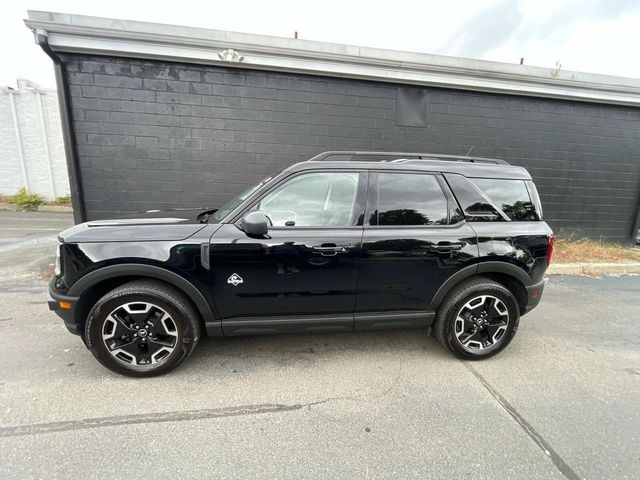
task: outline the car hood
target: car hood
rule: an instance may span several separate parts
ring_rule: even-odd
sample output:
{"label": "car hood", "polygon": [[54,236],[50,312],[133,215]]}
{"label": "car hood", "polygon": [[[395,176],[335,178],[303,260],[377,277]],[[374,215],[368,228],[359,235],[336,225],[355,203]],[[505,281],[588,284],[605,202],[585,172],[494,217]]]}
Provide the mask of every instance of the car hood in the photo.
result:
{"label": "car hood", "polygon": [[195,207],[191,208],[156,209],[123,214],[112,220],[99,220],[93,221],[90,223],[101,222],[110,222],[114,221],[119,222],[133,220],[149,222],[156,221],[163,223],[200,223],[199,219],[203,214],[216,212],[216,209],[211,207]]}
{"label": "car hood", "polygon": [[206,222],[202,223],[198,220],[203,214],[212,212],[215,210],[203,208],[186,209],[154,210],[129,214],[120,218],[104,220],[94,220],[79,224],[64,231],[59,234],[60,241],[68,243],[87,242],[142,241],[174,241],[183,240],[193,235],[206,226]]}

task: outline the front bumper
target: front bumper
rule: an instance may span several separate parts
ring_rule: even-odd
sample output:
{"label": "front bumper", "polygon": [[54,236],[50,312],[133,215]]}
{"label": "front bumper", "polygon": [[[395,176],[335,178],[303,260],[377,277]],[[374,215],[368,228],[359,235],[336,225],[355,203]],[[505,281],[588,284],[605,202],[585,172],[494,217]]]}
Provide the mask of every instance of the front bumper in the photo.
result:
{"label": "front bumper", "polygon": [[542,280],[541,282],[525,287],[527,292],[527,302],[524,309],[523,314],[528,312],[534,308],[538,305],[541,299],[545,286],[546,280]]}
{"label": "front bumper", "polygon": [[[47,293],[47,302],[50,310],[55,312],[64,322],[65,327],[72,333],[78,335],[80,334],[75,318],[75,313],[79,299],[79,297],[74,297],[60,294],[52,290],[51,284]],[[62,308],[59,302],[67,302],[71,304],[71,308]]]}

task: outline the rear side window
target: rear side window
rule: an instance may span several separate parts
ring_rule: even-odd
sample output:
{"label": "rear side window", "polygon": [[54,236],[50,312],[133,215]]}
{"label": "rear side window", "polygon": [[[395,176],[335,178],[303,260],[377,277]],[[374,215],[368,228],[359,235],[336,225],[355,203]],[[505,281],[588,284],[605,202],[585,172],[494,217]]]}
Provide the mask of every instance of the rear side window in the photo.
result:
{"label": "rear side window", "polygon": [[484,196],[480,190],[464,176],[456,174],[445,174],[446,180],[454,194],[464,213],[470,221],[505,221],[500,213],[492,204],[490,200]]}
{"label": "rear side window", "polygon": [[531,220],[539,220],[540,218],[530,197],[525,180],[496,179],[476,178],[469,179],[498,207],[512,220],[518,220],[522,221]]}
{"label": "rear side window", "polygon": [[458,174],[444,174],[446,180],[467,217],[471,221],[503,221],[507,218],[517,221],[536,220],[541,219],[541,207],[536,193],[533,199],[529,192],[535,191],[531,181],[529,186],[524,180],[500,179],[468,178]]}
{"label": "rear side window", "polygon": [[396,225],[435,225],[448,224],[449,215],[447,199],[435,176],[426,174],[380,173],[378,177],[378,209],[371,215],[370,224],[383,226]]}

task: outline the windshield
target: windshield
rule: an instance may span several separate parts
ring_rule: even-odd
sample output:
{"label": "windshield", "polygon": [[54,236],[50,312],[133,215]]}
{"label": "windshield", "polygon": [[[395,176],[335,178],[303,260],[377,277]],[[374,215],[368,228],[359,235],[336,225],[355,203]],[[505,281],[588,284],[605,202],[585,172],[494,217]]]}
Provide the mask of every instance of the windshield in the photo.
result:
{"label": "windshield", "polygon": [[255,192],[260,188],[271,180],[274,176],[271,176],[264,179],[257,184],[244,191],[234,198],[225,204],[214,213],[210,218],[210,222],[214,223],[219,222],[248,198]]}

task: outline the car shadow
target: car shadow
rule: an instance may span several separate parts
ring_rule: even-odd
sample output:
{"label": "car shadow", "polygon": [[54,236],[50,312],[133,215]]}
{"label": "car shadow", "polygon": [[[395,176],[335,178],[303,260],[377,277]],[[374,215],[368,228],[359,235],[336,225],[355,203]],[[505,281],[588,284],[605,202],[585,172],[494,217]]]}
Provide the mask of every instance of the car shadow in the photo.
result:
{"label": "car shadow", "polygon": [[223,366],[235,363],[258,365],[262,366],[304,363],[314,360],[329,362],[348,358],[377,357],[382,353],[397,356],[411,352],[423,352],[434,359],[455,358],[431,337],[427,335],[424,329],[406,330],[367,331],[342,333],[314,333],[219,337],[203,337],[191,357],[180,370],[193,370],[205,368],[209,365]]}

